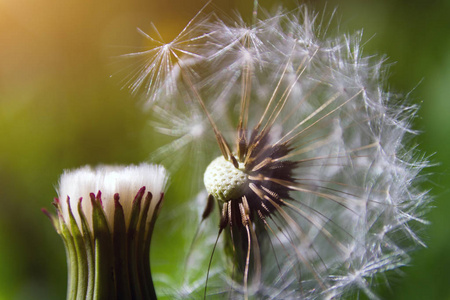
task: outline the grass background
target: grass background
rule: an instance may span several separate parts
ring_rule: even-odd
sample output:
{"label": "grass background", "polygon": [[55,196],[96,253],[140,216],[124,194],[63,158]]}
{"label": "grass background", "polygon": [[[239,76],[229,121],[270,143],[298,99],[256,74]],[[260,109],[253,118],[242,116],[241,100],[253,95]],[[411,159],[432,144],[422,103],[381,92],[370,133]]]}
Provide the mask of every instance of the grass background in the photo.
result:
{"label": "grass background", "polygon": [[[54,188],[63,169],[74,168],[87,164],[139,163],[148,159],[148,154],[162,142],[152,136],[147,114],[140,109],[136,99],[121,87],[116,77],[110,77],[116,70],[111,64],[111,57],[117,54],[130,52],[143,43],[135,28],[150,29],[150,21],[155,23],[163,36],[170,40],[206,2],[198,0],[96,0],[61,1],[45,0],[0,0],[0,299],[64,299],[66,287],[66,268],[63,244],[39,208],[50,207],[55,193]],[[340,1],[327,0],[328,12],[337,6],[337,19],[342,33],[363,29],[366,40],[370,40],[365,46],[365,54],[386,54],[393,65],[391,69],[390,88],[394,91],[412,92],[411,99],[422,107],[413,127],[424,132],[415,140],[438,166],[427,169],[431,174],[425,185],[435,195],[434,208],[428,215],[431,224],[421,235],[429,246],[414,253],[410,267],[403,268],[404,275],[391,278],[389,288],[384,287],[379,290],[384,299],[450,299],[448,272],[450,265],[450,203],[447,199],[449,194],[450,132],[450,0],[392,0]],[[157,232],[153,242],[152,257],[158,272],[171,274],[182,262],[182,256],[175,250],[186,243],[187,238],[175,230]],[[229,15],[234,9],[250,17],[252,0],[213,0],[211,7]],[[183,188],[173,189],[177,182],[182,182],[183,173],[175,177],[161,216],[162,220],[184,200]],[[279,3],[293,9],[299,2],[260,0],[260,4],[267,9]],[[310,0],[309,5],[321,11],[326,2]]]}

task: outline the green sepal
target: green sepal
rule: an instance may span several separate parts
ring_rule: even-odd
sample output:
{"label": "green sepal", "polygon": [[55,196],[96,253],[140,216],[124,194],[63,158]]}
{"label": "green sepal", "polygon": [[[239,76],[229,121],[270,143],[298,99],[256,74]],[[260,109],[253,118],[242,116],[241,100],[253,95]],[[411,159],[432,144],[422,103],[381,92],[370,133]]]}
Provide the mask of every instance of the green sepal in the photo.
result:
{"label": "green sepal", "polygon": [[92,300],[94,295],[94,290],[95,268],[94,256],[93,243],[93,237],[90,230],[88,222],[84,213],[82,209],[81,200],[78,203],[78,212],[81,220],[82,234],[84,238],[85,249],[86,251],[87,266],[88,274],[87,278],[88,282],[86,290],[86,295],[85,300]]}
{"label": "green sepal", "polygon": [[76,250],[77,262],[77,277],[78,275],[77,285],[76,300],[82,300],[86,299],[86,295],[88,282],[88,272],[87,257],[84,240],[77,223],[73,215],[70,204],[68,202],[68,209],[70,230],[72,235],[74,246]]}
{"label": "green sepal", "polygon": [[[62,215],[62,210],[58,202],[57,209],[58,209],[59,225],[59,233],[62,238],[64,242],[66,251],[68,268],[68,281],[67,296],[67,300],[76,300],[77,295],[78,277],[78,262],[75,244],[71,233],[66,224]],[[69,201],[69,198],[66,200]]]}
{"label": "green sepal", "polygon": [[131,286],[132,299],[144,299],[143,297],[142,290],[140,284],[138,270],[138,264],[140,264],[140,258],[137,254],[138,242],[136,229],[139,221],[141,209],[141,204],[143,196],[145,192],[145,187],[142,187],[136,195],[132,205],[131,215],[127,233],[127,239],[129,271],[130,280],[133,284]]}
{"label": "green sepal", "polygon": [[92,206],[92,217],[94,233],[95,263],[95,274],[94,295],[94,299],[99,300],[112,300],[116,299],[114,269],[114,251],[111,234],[107,222],[101,202],[101,194],[99,191],[96,197],[93,193],[90,194]]}
{"label": "green sepal", "polygon": [[114,198],[115,203],[114,222],[114,229],[113,239],[115,264],[115,274],[117,290],[117,295],[118,299],[132,299],[131,296],[130,280],[128,268],[128,261],[127,257],[128,253],[127,244],[127,234],[124,214],[122,206],[119,201],[119,195],[115,193]]}
{"label": "green sepal", "polygon": [[[41,208],[41,210],[50,220],[52,224],[52,225],[58,234],[60,234],[61,230],[60,229],[59,221],[58,217],[57,217],[53,214],[52,214],[44,208]],[[56,204],[55,206],[57,206]]]}
{"label": "green sepal", "polygon": [[[143,261],[142,265],[145,266],[143,278],[147,284],[147,289],[149,292],[149,299],[157,299],[156,292],[154,286],[151,271],[150,254],[151,238],[152,240],[153,229],[163,201],[164,196],[161,192],[160,197],[157,201],[158,201],[153,209],[150,216],[151,218],[149,222],[143,222],[143,224],[146,228],[143,231],[145,235],[144,240],[143,256]],[[156,201],[155,200],[150,192],[147,196],[148,200],[148,206],[150,207],[152,201]],[[148,217],[148,208],[145,216]]]}
{"label": "green sepal", "polygon": [[145,259],[149,257],[149,253],[145,251],[147,241],[145,239],[146,235],[145,233],[147,216],[151,201],[152,197],[151,192],[148,192],[144,200],[141,210],[141,217],[138,226],[137,247],[136,251],[137,251],[138,262],[137,263],[138,272],[138,276],[144,299],[156,299],[156,295],[153,284],[152,278],[147,278],[147,273],[150,273],[150,265],[147,259]]}

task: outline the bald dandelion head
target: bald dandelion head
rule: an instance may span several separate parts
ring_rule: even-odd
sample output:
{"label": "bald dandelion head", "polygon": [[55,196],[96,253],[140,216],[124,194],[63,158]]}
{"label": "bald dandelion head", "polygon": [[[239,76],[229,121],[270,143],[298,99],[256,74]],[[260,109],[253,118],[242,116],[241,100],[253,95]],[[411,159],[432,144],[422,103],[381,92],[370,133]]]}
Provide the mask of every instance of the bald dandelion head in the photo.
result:
{"label": "bald dandelion head", "polygon": [[225,202],[229,201],[231,199],[240,198],[244,192],[245,187],[248,186],[248,178],[243,163],[240,163],[238,169],[229,161],[225,160],[223,156],[220,156],[213,160],[207,168],[204,175],[204,182],[207,192],[216,199]]}

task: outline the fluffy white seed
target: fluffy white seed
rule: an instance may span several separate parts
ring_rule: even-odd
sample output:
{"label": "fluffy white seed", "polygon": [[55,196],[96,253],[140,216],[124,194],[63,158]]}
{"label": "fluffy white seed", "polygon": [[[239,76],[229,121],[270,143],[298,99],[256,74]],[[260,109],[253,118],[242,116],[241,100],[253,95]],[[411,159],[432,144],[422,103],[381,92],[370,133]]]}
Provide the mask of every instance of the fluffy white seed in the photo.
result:
{"label": "fluffy white seed", "polygon": [[[75,170],[70,171],[66,170],[61,177],[59,183],[58,195],[63,213],[64,220],[68,223],[69,215],[67,197],[69,197],[69,204],[75,219],[79,226],[81,226],[81,220],[77,208],[80,197],[82,200],[82,208],[92,231],[92,207],[90,197],[90,193],[96,194],[101,190],[102,203],[110,229],[113,230],[114,212],[114,194],[118,193],[120,198],[120,202],[124,210],[126,225],[128,225],[131,215],[132,202],[140,188],[145,187],[147,192],[151,192],[154,197],[160,197],[160,193],[164,191],[167,180],[167,174],[165,170],[162,166],[147,164],[144,163],[137,166],[133,165],[127,166],[100,166],[94,169],[89,166],[85,166]],[[152,213],[157,201],[152,201],[148,214]]]}

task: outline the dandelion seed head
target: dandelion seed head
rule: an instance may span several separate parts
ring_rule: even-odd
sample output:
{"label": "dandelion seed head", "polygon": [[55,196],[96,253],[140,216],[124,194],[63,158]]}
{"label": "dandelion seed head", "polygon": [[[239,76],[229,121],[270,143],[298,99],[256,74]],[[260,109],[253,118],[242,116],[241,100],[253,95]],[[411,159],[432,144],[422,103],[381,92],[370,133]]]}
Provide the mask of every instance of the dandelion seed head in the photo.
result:
{"label": "dandelion seed head", "polygon": [[[240,18],[234,21],[214,19],[201,22],[190,35],[202,37],[203,45],[198,44],[199,39],[193,39],[195,50],[179,56],[180,62],[191,55],[190,64],[178,64],[170,70],[177,73],[176,84],[180,97],[163,97],[159,100],[170,102],[159,115],[173,114],[157,130],[174,138],[173,142],[161,148],[161,154],[167,153],[169,146],[182,162],[185,152],[197,168],[206,170],[202,176],[192,176],[192,182],[198,183],[202,178],[207,191],[217,202],[221,211],[219,233],[224,232],[224,255],[231,256],[232,268],[222,267],[226,272],[221,272],[218,263],[212,265],[215,279],[224,281],[222,287],[207,291],[213,295],[224,295],[229,298],[246,298],[250,295],[267,299],[330,299],[363,291],[369,298],[377,298],[370,286],[377,275],[404,265],[409,261],[409,251],[417,244],[423,244],[412,228],[425,222],[421,217],[430,197],[420,187],[420,172],[428,164],[408,142],[408,137],[416,132],[410,127],[417,109],[386,89],[386,58],[363,55],[362,31],[351,35],[329,34],[330,23],[302,6],[298,11],[267,14],[249,26]],[[184,145],[192,145],[203,151],[194,151]]]}

